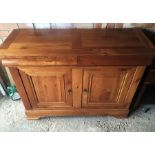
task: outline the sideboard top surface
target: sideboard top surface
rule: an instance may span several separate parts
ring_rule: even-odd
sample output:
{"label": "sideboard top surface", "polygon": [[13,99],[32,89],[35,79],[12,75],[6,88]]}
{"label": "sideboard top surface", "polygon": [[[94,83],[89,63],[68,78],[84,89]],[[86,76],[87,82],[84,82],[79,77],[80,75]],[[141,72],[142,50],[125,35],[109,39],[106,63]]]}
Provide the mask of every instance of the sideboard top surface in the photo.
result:
{"label": "sideboard top surface", "polygon": [[119,55],[154,55],[155,51],[154,46],[144,34],[141,29],[50,29],[52,30],[44,29],[38,29],[34,30],[30,29],[25,29],[17,30],[13,30],[13,31],[2,45],[0,51],[0,59],[10,58],[37,57],[42,56],[46,57],[56,55],[68,55],[66,54],[73,55],[110,55],[114,56]]}

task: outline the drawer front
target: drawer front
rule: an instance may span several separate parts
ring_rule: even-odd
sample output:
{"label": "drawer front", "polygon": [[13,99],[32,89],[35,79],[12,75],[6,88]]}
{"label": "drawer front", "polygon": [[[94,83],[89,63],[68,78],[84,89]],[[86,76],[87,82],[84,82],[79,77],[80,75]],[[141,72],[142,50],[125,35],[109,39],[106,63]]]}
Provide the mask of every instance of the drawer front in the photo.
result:
{"label": "drawer front", "polygon": [[2,63],[4,63],[2,64],[9,67],[12,66],[35,66],[33,67],[38,66],[61,66],[63,65],[68,66],[73,65],[77,65],[77,57],[75,56],[66,56],[62,55],[64,56],[49,56],[51,57],[44,56],[35,58],[23,59],[3,59]]}
{"label": "drawer front", "polygon": [[124,56],[114,56],[110,55],[109,57],[108,55],[102,56],[98,56],[95,55],[91,56],[78,56],[77,59],[77,63],[80,67],[81,65],[84,66],[115,66],[113,65],[118,66],[144,66],[144,64],[149,65],[151,63],[150,58],[151,57],[145,56],[130,56],[132,55]]}

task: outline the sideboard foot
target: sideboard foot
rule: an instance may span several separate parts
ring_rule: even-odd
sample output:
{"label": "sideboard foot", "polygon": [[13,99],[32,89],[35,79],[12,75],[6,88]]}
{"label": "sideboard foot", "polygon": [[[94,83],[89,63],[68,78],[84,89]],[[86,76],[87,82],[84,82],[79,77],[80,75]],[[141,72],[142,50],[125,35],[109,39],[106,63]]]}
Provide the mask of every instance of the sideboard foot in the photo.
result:
{"label": "sideboard foot", "polygon": [[40,116],[35,116],[37,115],[30,114],[26,112],[26,118],[29,120],[39,120],[40,118]]}

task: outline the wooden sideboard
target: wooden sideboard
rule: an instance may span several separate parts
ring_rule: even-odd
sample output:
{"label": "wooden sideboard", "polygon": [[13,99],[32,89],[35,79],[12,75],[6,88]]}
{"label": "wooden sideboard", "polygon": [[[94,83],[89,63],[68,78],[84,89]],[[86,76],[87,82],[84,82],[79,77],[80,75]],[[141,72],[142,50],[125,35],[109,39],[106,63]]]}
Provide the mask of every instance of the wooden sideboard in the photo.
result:
{"label": "wooden sideboard", "polygon": [[36,119],[47,116],[64,116],[87,115],[111,115],[117,117],[126,117],[129,111],[129,107],[138,85],[145,70],[146,66],[151,64],[153,56],[155,56],[155,49],[153,44],[148,39],[140,29],[61,29],[49,30],[45,29],[41,30],[36,30],[24,29],[22,30],[14,30],[2,45],[0,51],[0,58],[3,64],[9,68],[23,102],[26,110],[26,114],[29,119]]}

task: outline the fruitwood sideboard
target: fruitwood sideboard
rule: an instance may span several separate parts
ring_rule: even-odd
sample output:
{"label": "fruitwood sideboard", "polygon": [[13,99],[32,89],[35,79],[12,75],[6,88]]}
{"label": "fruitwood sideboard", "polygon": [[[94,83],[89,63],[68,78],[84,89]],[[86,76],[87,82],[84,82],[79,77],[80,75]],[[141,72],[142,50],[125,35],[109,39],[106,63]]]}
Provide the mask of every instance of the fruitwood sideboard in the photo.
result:
{"label": "fruitwood sideboard", "polygon": [[3,64],[9,68],[23,102],[26,110],[26,114],[29,119],[37,119],[41,117],[50,116],[99,115],[111,115],[117,117],[126,117],[129,111],[129,107],[140,80],[147,66],[151,63],[155,50],[154,45],[151,43],[140,29],[66,29],[68,30],[61,29],[49,30],[45,29],[39,30],[24,29],[22,30],[14,30],[2,45],[0,51],[0,58]]}

